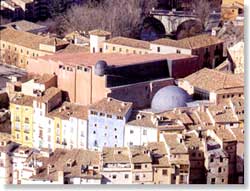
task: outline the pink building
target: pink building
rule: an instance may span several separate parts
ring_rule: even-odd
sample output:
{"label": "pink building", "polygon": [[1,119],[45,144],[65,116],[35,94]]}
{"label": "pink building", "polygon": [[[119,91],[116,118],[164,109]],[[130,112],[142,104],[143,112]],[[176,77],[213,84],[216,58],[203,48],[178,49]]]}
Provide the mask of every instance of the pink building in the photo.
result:
{"label": "pink building", "polygon": [[56,74],[58,77],[58,87],[68,93],[69,100],[80,104],[87,105],[98,101],[105,97],[113,97],[125,101],[133,101],[136,108],[143,108],[149,106],[153,95],[161,88],[173,84],[173,78],[177,78],[184,77],[198,70],[197,56],[178,54],[172,54],[160,55],[156,54],[136,55],[131,54],[125,55],[113,53],[108,54],[96,53],[62,53],[60,54],[44,56],[30,60],[27,70],[31,73],[42,74]]}

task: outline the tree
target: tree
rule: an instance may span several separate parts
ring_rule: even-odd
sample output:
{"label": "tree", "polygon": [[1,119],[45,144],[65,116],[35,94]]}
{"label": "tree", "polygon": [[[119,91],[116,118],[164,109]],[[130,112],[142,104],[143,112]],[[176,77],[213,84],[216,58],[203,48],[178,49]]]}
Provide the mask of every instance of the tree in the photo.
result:
{"label": "tree", "polygon": [[202,25],[203,25],[203,28],[207,28],[206,27],[208,23],[211,10],[211,4],[209,0],[193,0],[192,6],[195,13],[200,20]]}
{"label": "tree", "polygon": [[58,16],[54,19],[56,32],[60,35],[74,31],[87,31],[95,29],[99,29],[106,30],[112,32],[112,36],[117,36],[138,37],[141,29],[143,20],[147,15],[151,9],[157,5],[157,0],[119,0],[121,1],[113,0],[103,0],[98,3],[92,0],[85,4],[81,6],[74,6],[65,13]]}

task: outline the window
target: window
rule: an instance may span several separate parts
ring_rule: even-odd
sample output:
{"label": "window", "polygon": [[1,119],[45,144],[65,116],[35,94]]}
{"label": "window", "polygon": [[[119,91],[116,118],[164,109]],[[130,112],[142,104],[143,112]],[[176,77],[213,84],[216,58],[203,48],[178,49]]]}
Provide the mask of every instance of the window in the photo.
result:
{"label": "window", "polygon": [[108,114],[107,113],[107,118],[112,118],[112,115]]}
{"label": "window", "polygon": [[116,47],[113,47],[113,51],[117,50],[116,49]]}
{"label": "window", "polygon": [[143,130],[143,135],[147,135],[147,130]]}
{"label": "window", "polygon": [[20,121],[20,117],[18,116],[16,116],[16,121],[19,122]]}
{"label": "window", "polygon": [[114,127],[114,131],[117,131],[116,127],[115,129]]}
{"label": "window", "polygon": [[94,142],[94,146],[97,147],[98,145],[98,143],[96,139]]}
{"label": "window", "polygon": [[101,54],[103,51],[103,49],[101,47],[100,50]]}
{"label": "window", "polygon": [[127,179],[129,178],[129,175],[127,174],[125,174],[124,178]]}
{"label": "window", "polygon": [[182,53],[181,52],[181,51],[177,49],[176,52],[178,54]]}
{"label": "window", "polygon": [[133,134],[135,132],[132,130],[130,130],[130,134]]}
{"label": "window", "polygon": [[117,116],[117,119],[122,120],[124,118],[121,116]]}
{"label": "window", "polygon": [[5,45],[4,42],[2,46],[3,46],[4,49]]}
{"label": "window", "polygon": [[93,131],[93,134],[96,134],[96,131]]}
{"label": "window", "polygon": [[52,141],[51,140],[51,136],[48,136],[48,142]]}
{"label": "window", "polygon": [[118,177],[116,175],[112,175],[112,179],[116,179]]}
{"label": "window", "polygon": [[18,135],[17,133],[16,138],[19,139],[19,134]]}
{"label": "window", "polygon": [[141,164],[135,164],[134,167],[134,169],[141,169]]}
{"label": "window", "polygon": [[160,52],[160,47],[157,47],[157,52]]}
{"label": "window", "polygon": [[135,178],[135,180],[140,180],[140,179],[139,175],[136,175]]}
{"label": "window", "polygon": [[101,116],[105,116],[105,114],[103,113],[98,114]]}
{"label": "window", "polygon": [[25,123],[29,123],[29,118],[27,117],[25,117]]}
{"label": "window", "polygon": [[117,139],[117,135],[115,135],[115,139]]}
{"label": "window", "polygon": [[222,171],[221,167],[219,167],[218,170],[219,173],[223,172]]}
{"label": "window", "polygon": [[122,52],[122,48],[119,48],[119,52]]}
{"label": "window", "polygon": [[29,51],[27,51],[27,55],[29,55]]}
{"label": "window", "polygon": [[25,136],[25,140],[28,141],[29,140],[28,136]]}
{"label": "window", "polygon": [[224,182],[224,179],[222,179],[222,182]]}
{"label": "window", "polygon": [[168,170],[162,170],[162,175],[166,176],[167,174],[168,176]]}
{"label": "window", "polygon": [[214,178],[211,179],[211,184],[215,184],[216,179]]}
{"label": "window", "polygon": [[108,50],[108,45],[106,45],[106,50]]}
{"label": "window", "polygon": [[214,161],[212,157],[210,160],[211,163]]}
{"label": "window", "polygon": [[136,50],[133,50],[133,53],[136,54]]}
{"label": "window", "polygon": [[93,47],[93,53],[95,53],[95,47]]}

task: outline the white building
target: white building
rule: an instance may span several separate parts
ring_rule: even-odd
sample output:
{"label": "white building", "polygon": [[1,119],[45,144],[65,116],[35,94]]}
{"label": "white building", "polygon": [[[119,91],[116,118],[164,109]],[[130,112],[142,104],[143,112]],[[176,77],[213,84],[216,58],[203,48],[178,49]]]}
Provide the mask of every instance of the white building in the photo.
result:
{"label": "white building", "polygon": [[134,112],[128,122],[126,123],[125,128],[125,135],[124,144],[125,146],[129,146],[138,145],[136,146],[144,145],[149,142],[157,142],[157,134],[158,132],[155,124],[154,124],[152,119],[153,115],[152,113],[140,112]]}

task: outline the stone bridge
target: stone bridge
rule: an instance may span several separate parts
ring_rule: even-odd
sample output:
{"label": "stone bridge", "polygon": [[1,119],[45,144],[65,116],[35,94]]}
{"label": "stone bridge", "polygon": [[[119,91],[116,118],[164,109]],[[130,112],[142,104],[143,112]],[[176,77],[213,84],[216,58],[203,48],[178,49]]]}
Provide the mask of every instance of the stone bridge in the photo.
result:
{"label": "stone bridge", "polygon": [[200,21],[192,12],[176,11],[158,10],[152,10],[150,13],[151,16],[160,21],[163,25],[165,29],[166,34],[169,34],[177,30],[178,26],[187,21],[197,21],[197,23],[200,23]]}

